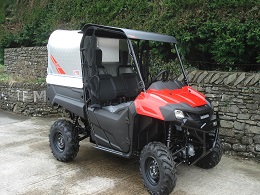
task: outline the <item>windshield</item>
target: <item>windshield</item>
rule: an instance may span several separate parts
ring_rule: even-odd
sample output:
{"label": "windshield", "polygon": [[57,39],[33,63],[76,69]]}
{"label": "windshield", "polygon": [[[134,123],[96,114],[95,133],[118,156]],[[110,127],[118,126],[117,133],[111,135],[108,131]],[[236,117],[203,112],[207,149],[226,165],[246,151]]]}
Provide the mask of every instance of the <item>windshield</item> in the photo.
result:
{"label": "windshield", "polygon": [[[150,83],[152,82],[154,77],[160,72],[164,70],[168,71],[169,73],[169,80],[171,80],[179,76],[182,72],[182,66],[180,66],[180,60],[178,57],[178,53],[176,50],[175,44],[170,43],[150,41],[139,40],[137,41],[131,41],[136,58],[139,69],[143,79],[144,83]],[[134,60],[132,56],[132,64],[134,64]]]}

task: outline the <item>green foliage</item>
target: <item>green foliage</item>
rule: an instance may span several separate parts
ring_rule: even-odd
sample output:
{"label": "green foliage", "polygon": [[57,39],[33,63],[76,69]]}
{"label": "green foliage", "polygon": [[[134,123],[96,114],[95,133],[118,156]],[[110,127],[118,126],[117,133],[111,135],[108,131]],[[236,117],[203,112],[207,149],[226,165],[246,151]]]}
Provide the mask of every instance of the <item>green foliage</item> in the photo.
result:
{"label": "green foliage", "polygon": [[[168,70],[170,74],[172,80],[173,79],[178,78],[182,73],[179,61],[177,60],[170,61],[166,63],[164,61],[160,60],[155,60],[149,67],[149,73],[150,73],[152,78],[154,78],[160,71],[164,70]],[[196,69],[189,64],[185,64],[184,67],[186,72]]]}
{"label": "green foliage", "polygon": [[152,1],[148,0],[99,0],[99,1],[87,0],[0,0],[1,7],[0,14],[0,46],[7,47],[27,46],[46,45],[49,36],[52,31],[59,28],[66,29],[79,29],[86,23],[92,23],[130,28],[155,32],[173,35],[177,38],[181,55],[186,62],[193,65],[202,64],[202,68],[207,68],[205,62],[226,64],[226,66],[242,64],[260,64],[260,14],[259,7],[255,0],[228,0],[224,1],[214,0],[209,1],[205,0],[156,0]]}
{"label": "green foliage", "polygon": [[0,62],[0,81],[7,81],[9,78],[9,76],[5,73],[4,68],[4,64],[3,66]]}

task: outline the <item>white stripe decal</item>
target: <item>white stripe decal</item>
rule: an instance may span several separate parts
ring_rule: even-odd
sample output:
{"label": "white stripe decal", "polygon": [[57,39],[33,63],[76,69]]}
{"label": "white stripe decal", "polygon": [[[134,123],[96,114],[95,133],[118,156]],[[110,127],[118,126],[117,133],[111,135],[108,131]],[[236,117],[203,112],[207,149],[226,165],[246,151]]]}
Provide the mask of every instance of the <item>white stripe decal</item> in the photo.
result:
{"label": "white stripe decal", "polygon": [[62,75],[47,75],[47,76],[46,80],[47,84],[59,85],[62,86],[78,88],[82,89],[83,87],[82,78],[80,77],[60,76]]}
{"label": "white stripe decal", "polygon": [[160,97],[154,94],[151,94],[149,95],[167,104],[168,102],[164,100]]}

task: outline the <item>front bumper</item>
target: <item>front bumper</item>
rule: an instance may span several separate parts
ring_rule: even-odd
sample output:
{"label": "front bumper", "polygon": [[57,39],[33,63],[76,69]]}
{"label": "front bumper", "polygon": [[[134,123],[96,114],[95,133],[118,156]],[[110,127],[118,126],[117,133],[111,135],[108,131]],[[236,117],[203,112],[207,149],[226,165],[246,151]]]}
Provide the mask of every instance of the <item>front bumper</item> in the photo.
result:
{"label": "front bumper", "polygon": [[220,124],[220,121],[218,112],[216,112],[216,115],[212,117],[210,121],[199,123],[197,121],[185,119],[186,118],[182,119],[182,122],[180,126],[183,128],[191,129],[192,130],[209,132],[219,128]]}
{"label": "front bumper", "polygon": [[[207,155],[211,152],[212,152],[216,145],[216,143],[219,137],[219,131],[220,121],[218,112],[216,112],[216,114],[211,120],[206,123],[200,124],[187,120],[184,119],[182,123],[181,122],[181,126],[182,130],[184,128],[188,130],[189,132],[194,131],[197,136],[198,136],[202,146],[202,153],[198,156],[195,158],[188,158],[187,157],[186,162],[190,165],[194,164]],[[210,147],[208,145],[209,140],[207,140],[207,134],[210,134],[213,141]],[[197,132],[201,132],[200,135],[200,137],[197,133]]]}

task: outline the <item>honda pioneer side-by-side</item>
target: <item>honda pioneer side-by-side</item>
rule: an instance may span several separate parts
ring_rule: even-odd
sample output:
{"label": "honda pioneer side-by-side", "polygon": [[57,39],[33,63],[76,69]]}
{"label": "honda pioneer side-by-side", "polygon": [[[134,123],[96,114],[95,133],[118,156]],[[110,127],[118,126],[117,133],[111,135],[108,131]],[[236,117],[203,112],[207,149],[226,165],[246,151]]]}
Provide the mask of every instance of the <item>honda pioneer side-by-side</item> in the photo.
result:
{"label": "honda pioneer side-by-side", "polygon": [[[54,157],[60,161],[67,162],[75,158],[79,150],[79,142],[88,137],[95,148],[126,158],[139,157],[141,177],[149,193],[154,194],[168,194],[172,192],[176,184],[176,167],[182,163],[198,166],[207,169],[215,167],[220,161],[222,152],[219,136],[219,118],[218,113],[214,113],[210,101],[202,94],[193,89],[189,84],[176,44],[176,39],[171,36],[148,32],[99,25],[87,24],[79,31],[57,30],[52,33],[48,42],[47,99],[51,104],[60,106],[67,110],[72,120],[60,119],[51,126],[49,137],[50,145]],[[178,61],[184,79],[180,81],[171,76],[169,70],[163,69],[163,64],[160,72],[155,76],[150,72],[153,56],[159,52],[164,53],[172,53]]]}

